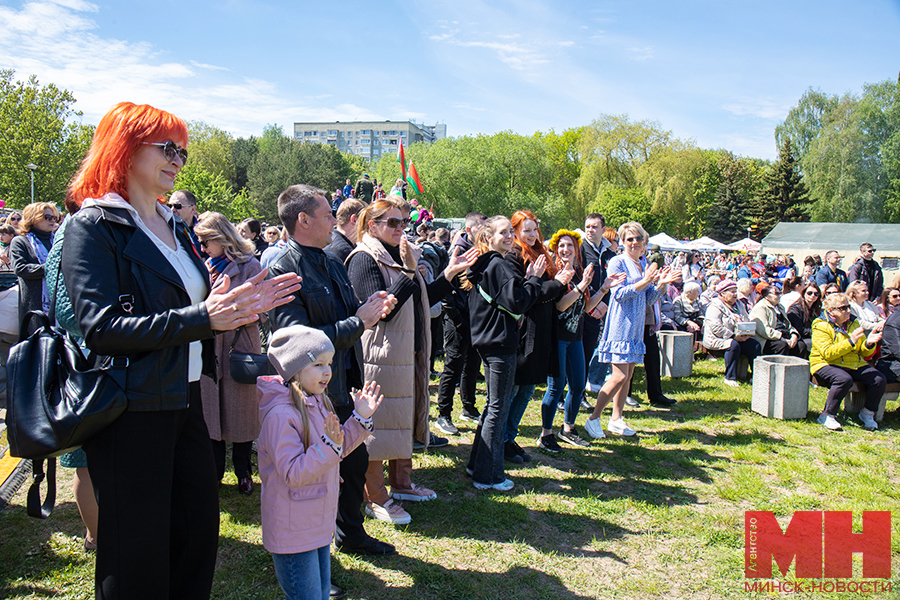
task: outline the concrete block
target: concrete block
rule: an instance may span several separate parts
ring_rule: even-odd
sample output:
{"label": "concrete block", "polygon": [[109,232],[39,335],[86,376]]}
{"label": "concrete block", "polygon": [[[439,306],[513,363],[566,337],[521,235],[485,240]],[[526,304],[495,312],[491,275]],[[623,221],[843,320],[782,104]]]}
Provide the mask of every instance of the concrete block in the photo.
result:
{"label": "concrete block", "polygon": [[751,407],[753,411],[768,417],[780,419],[802,419],[807,417],[809,398],[809,362],[796,357],[773,355],[766,355],[755,358],[753,369],[752,398]]}
{"label": "concrete block", "polygon": [[665,330],[657,332],[660,351],[661,376],[674,378],[687,377],[692,374],[694,334],[687,332]]}

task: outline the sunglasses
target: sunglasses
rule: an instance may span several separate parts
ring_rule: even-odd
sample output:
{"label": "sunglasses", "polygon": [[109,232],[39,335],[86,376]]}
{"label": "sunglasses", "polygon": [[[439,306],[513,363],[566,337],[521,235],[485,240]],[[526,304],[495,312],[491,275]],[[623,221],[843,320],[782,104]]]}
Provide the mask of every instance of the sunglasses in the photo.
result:
{"label": "sunglasses", "polygon": [[17,222],[22,220],[22,216],[19,215],[9,216],[9,220]]}
{"label": "sunglasses", "polygon": [[633,237],[630,237],[625,239],[625,241],[630,243],[641,242],[644,240],[644,236],[637,236]]}
{"label": "sunglasses", "polygon": [[850,306],[849,304],[847,305],[843,305],[835,307],[835,310],[842,310],[840,311],[850,310]]}
{"label": "sunglasses", "polygon": [[57,222],[58,219],[56,215],[50,214],[46,214],[42,215],[43,220],[50,222]]}
{"label": "sunglasses", "polygon": [[181,160],[183,166],[186,164],[188,157],[188,151],[184,148],[179,148],[173,141],[169,141],[162,143],[152,143],[144,142],[141,144],[161,147],[167,160],[173,163],[177,155]]}
{"label": "sunglasses", "polygon": [[818,297],[819,295],[819,293],[814,291],[807,291],[806,294],[808,296]]}
{"label": "sunglasses", "polygon": [[389,219],[377,220],[373,222],[380,223],[386,223],[389,228],[395,229],[401,226],[405,227],[409,225],[412,221],[408,218],[404,219],[394,218],[387,218]]}

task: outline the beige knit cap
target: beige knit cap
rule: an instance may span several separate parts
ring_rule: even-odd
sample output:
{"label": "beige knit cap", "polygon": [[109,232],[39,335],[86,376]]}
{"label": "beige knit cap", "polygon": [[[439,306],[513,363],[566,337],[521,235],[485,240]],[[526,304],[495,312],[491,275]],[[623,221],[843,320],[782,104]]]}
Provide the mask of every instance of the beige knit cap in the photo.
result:
{"label": "beige knit cap", "polygon": [[301,325],[294,325],[277,330],[271,337],[268,353],[269,360],[283,380],[287,382],[304,368],[315,361],[322,354],[327,351],[334,351],[334,346],[328,337],[320,330]]}

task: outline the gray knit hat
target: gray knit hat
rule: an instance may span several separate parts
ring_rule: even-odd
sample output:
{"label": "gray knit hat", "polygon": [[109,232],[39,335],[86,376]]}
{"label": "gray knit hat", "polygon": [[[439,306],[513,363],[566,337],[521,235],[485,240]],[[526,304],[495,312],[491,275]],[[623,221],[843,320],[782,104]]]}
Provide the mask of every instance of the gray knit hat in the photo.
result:
{"label": "gray knit hat", "polygon": [[315,361],[321,354],[327,351],[334,351],[334,346],[328,337],[320,330],[301,325],[296,325],[279,329],[272,335],[268,351],[269,360],[284,381],[288,381],[304,368]]}

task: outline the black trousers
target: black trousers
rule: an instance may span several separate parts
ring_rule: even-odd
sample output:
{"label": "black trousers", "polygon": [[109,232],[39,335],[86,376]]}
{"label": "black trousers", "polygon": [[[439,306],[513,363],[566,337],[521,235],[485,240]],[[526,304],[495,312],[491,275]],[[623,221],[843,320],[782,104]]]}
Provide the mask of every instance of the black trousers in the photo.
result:
{"label": "black trousers", "polygon": [[210,596],[217,551],[219,518],[218,491],[210,439],[202,413],[199,382],[189,384],[190,407],[182,410],[143,412],[129,411],[85,445],[89,469],[99,507],[99,518],[95,575],[95,592],[98,599],[156,600],[163,599],[204,599]]}
{"label": "black trousers", "polygon": [[599,320],[589,315],[585,315],[583,329],[583,341],[582,339],[585,361],[585,366],[589,365],[594,352],[599,343],[599,338],[602,332],[603,326],[603,320]]}
{"label": "black trousers", "polygon": [[[234,472],[239,481],[244,478],[252,477],[252,441],[247,442],[234,442],[232,445],[232,452]],[[216,469],[216,474],[219,481],[223,479],[225,471],[226,461],[226,442],[223,440],[211,440]]]}
{"label": "black trousers", "polygon": [[481,358],[471,344],[471,333],[467,324],[457,328],[453,320],[445,314],[444,318],[444,345],[445,355],[444,370],[440,378],[437,401],[440,416],[451,417],[456,385],[460,384],[460,393],[463,409],[475,415],[479,412],[475,407],[475,394],[477,379],[481,364]]}
{"label": "black trousers", "polygon": [[[339,467],[342,480],[338,502],[338,509],[336,523],[337,527],[336,536],[337,540],[352,546],[358,545],[368,538],[363,526],[362,508],[366,472],[369,465],[369,457],[365,443],[360,445],[342,460]],[[341,423],[350,418],[354,409],[353,404],[335,406],[335,411]]]}
{"label": "black trousers", "polygon": [[[644,367],[648,400],[652,402],[657,401],[663,397],[661,382],[661,366],[660,351],[656,334],[651,327],[645,326],[643,340],[646,347],[646,352],[644,356]],[[629,390],[628,395],[631,395],[632,384],[634,375],[632,373],[632,380],[629,385]]]}

